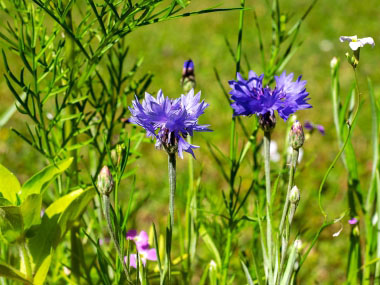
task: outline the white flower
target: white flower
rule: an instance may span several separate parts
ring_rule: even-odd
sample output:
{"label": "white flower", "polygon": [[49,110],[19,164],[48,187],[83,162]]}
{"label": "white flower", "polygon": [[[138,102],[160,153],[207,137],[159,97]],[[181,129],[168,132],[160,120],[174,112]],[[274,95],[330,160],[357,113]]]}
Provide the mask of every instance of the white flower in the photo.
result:
{"label": "white flower", "polygon": [[341,36],[340,38],[340,42],[349,42],[349,45],[352,50],[355,51],[359,48],[362,47],[367,44],[372,45],[370,46],[374,47],[375,43],[372,37],[361,38],[357,38],[356,34],[355,36]]}

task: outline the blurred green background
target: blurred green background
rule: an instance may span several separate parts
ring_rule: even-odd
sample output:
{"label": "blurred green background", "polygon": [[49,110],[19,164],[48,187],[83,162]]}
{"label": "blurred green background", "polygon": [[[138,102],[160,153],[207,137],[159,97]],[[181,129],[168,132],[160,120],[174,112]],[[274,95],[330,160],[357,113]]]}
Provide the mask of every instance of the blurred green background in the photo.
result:
{"label": "blurred green background", "polygon": [[[228,91],[228,81],[235,78],[235,65],[226,45],[227,39],[235,49],[237,38],[239,11],[203,15],[180,19],[141,28],[127,36],[126,40],[131,48],[129,56],[131,66],[136,58],[143,57],[144,62],[140,72],[152,72],[155,78],[149,89],[152,95],[160,89],[169,97],[178,97],[181,93],[180,79],[183,62],[190,58],[194,61],[197,85],[196,89],[202,91],[202,96],[210,105],[200,122],[212,125],[213,133],[196,133],[193,143],[202,147],[196,151],[195,169],[197,178],[202,173],[202,189],[207,197],[222,200],[221,190],[227,188],[205,144],[209,140],[227,153],[229,146],[229,125],[232,113],[215,77],[215,67]],[[330,60],[335,56],[341,59],[340,77],[342,96],[347,95],[355,79],[351,66],[346,62],[344,54],[349,51],[348,44],[339,42],[340,35],[364,37],[370,36],[379,43],[379,24],[380,6],[378,0],[348,1],[332,1],[320,0],[308,16],[301,29],[299,39],[303,44],[284,70],[300,75],[306,80],[313,108],[298,112],[297,117],[302,123],[306,120],[323,125],[327,131],[325,137],[315,132],[305,144],[303,158],[295,181],[301,192],[301,201],[296,216],[295,227],[306,234],[302,237],[306,245],[321,224],[323,219],[318,207],[317,190],[325,172],[338,150],[332,114],[331,95]],[[144,143],[142,147],[143,157],[136,162],[138,198],[149,194],[149,198],[134,218],[137,229],[148,229],[152,222],[165,224],[167,209],[167,177],[166,154],[155,150],[153,145]],[[327,228],[312,251],[300,274],[302,284],[339,284],[345,280],[345,270],[348,251],[348,240],[349,226],[346,217],[342,222],[343,232],[335,238],[331,235],[340,229],[340,224]],[[363,104],[353,138],[353,143],[360,165],[359,172],[363,188],[367,190],[372,163],[370,137],[370,108],[367,83],[367,76],[372,79],[377,98],[380,88],[380,54],[376,45],[373,49],[367,46],[361,50],[361,59],[358,71]],[[22,182],[47,164],[40,155],[9,130],[15,128],[25,133],[25,117],[17,113],[0,131],[0,162],[15,173]],[[243,39],[243,53],[256,73],[262,72],[257,33],[253,16],[253,8],[257,14],[267,49],[271,40],[270,12],[264,0],[247,0]],[[346,192],[346,174],[340,161],[328,179],[323,201],[330,218],[337,217],[347,209]],[[287,13],[291,24],[304,13],[311,1],[295,0],[291,1],[280,1],[282,11]],[[198,10],[219,4],[223,7],[239,7],[240,1],[204,1],[191,1],[188,10]],[[2,76],[0,82],[0,115],[15,102]],[[178,192],[183,192],[187,184],[187,154],[183,161],[178,161]],[[282,152],[286,124],[279,119],[273,136]],[[185,202],[178,200],[177,209],[182,216]],[[251,180],[243,169],[242,177],[245,186]],[[126,180],[121,186],[127,194],[130,188]],[[243,237],[241,243],[249,251],[249,245]],[[206,198],[201,206],[208,210],[209,206]],[[10,64],[19,65],[18,61],[11,57]],[[247,71],[245,60],[242,61],[243,70]],[[242,118],[248,125],[252,118]]]}

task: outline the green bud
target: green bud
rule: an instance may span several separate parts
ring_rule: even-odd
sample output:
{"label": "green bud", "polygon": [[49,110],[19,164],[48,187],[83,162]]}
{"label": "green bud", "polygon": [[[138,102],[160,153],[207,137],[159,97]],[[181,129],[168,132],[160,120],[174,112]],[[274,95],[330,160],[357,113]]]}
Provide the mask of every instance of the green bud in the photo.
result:
{"label": "green bud", "polygon": [[360,53],[360,48],[356,49],[358,50],[355,50],[353,55],[351,56],[348,52],[345,54],[348,62],[351,66],[355,69],[359,63]]}
{"label": "green bud", "polygon": [[293,204],[298,204],[298,203],[300,199],[300,192],[297,186],[294,186],[291,190],[289,198],[289,201]]}
{"label": "green bud", "polygon": [[125,146],[123,142],[122,144],[120,144],[116,145],[117,161],[117,166],[121,165],[120,164],[121,158],[122,160],[123,153],[125,149]]}
{"label": "green bud", "polygon": [[358,225],[354,225],[356,226],[354,227],[352,232],[354,236],[355,236],[359,237],[360,235],[360,231]]}
{"label": "green bud", "polygon": [[297,150],[303,146],[305,139],[305,138],[302,125],[298,120],[293,123],[293,124],[290,131],[290,144],[292,148]]}
{"label": "green bud", "polygon": [[109,194],[113,191],[114,185],[114,181],[111,173],[108,167],[107,166],[103,166],[98,176],[97,185],[98,189],[102,195],[106,195],[109,196]]}

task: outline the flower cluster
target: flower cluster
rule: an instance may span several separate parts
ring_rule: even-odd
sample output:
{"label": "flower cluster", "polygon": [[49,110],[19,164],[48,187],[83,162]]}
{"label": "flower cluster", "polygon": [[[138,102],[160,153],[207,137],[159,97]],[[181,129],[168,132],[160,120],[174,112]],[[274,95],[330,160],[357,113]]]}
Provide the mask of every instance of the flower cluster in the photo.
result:
{"label": "flower cluster", "polygon": [[301,109],[311,108],[311,105],[307,103],[309,93],[305,90],[306,81],[301,81],[301,76],[293,83],[293,73],[286,75],[285,71],[279,76],[275,76],[276,87],[272,90],[269,86],[264,87],[263,84],[264,74],[258,76],[255,72],[251,71],[249,73],[248,80],[246,80],[237,72],[237,80],[228,81],[232,90],[230,91],[231,99],[234,101],[231,105],[234,111],[234,116],[238,116],[243,115],[247,116],[255,114],[263,116],[268,115],[273,116],[275,111],[277,111],[280,117],[286,121],[290,115]]}
{"label": "flower cluster", "polygon": [[[132,240],[135,242],[136,248],[138,252],[139,258],[144,266],[146,265],[146,261],[148,260],[153,261],[157,261],[157,257],[156,250],[155,248],[150,248],[150,246],[148,241],[149,239],[147,234],[145,231],[141,231],[138,235],[136,230],[130,230],[129,232],[128,230],[126,237],[128,240]],[[137,254],[130,254],[129,263],[131,267],[137,268]],[[127,256],[125,256],[124,260],[126,264],[127,262]]]}
{"label": "flower cluster", "polygon": [[193,88],[185,95],[181,95],[181,97],[176,99],[170,99],[164,96],[162,90],[158,91],[156,98],[145,92],[145,97],[141,104],[137,98],[132,102],[133,106],[129,109],[132,115],[130,122],[143,127],[147,131],[147,136],[156,138],[156,147],[160,149],[163,147],[168,153],[172,153],[178,150],[178,155],[183,159],[183,151],[190,153],[194,157],[193,149],[200,147],[188,143],[185,139],[188,135],[193,136],[193,131],[210,131],[208,128],[209,125],[198,125],[198,117],[203,114],[208,105],[205,101],[200,102],[200,92],[195,95]]}

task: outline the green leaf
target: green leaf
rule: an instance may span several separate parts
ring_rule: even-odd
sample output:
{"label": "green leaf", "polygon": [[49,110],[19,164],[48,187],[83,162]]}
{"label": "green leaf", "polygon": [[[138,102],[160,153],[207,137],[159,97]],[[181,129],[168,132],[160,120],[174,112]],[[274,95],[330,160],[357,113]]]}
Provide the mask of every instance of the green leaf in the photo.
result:
{"label": "green leaf", "polygon": [[16,206],[2,206],[4,207],[0,207],[0,229],[4,237],[10,242],[14,242],[21,234],[23,230],[23,218],[20,209],[20,207]]}
{"label": "green leaf", "polygon": [[189,1],[183,0],[176,0],[177,3],[183,8],[185,8],[187,6],[187,2]]}
{"label": "green leaf", "polygon": [[23,217],[24,225],[24,229],[26,230],[33,226],[34,225],[40,224],[41,220],[41,212],[42,196],[39,194],[33,194],[28,196],[21,206],[21,213]]}
{"label": "green leaf", "polygon": [[208,233],[204,225],[201,225],[199,230],[199,234],[202,239],[205,243],[209,249],[213,254],[215,258],[218,268],[222,268],[222,264],[219,252],[216,247],[212,239]]}
{"label": "green leaf", "polygon": [[[0,117],[0,127],[4,126],[6,124],[16,111],[16,104],[19,105],[20,105],[16,99],[14,103],[7,109],[5,113],[3,113]],[[21,93],[23,94],[19,97],[23,100],[25,100],[27,94],[25,93]]]}
{"label": "green leaf", "polygon": [[20,184],[18,180],[13,173],[12,173],[6,168],[2,165],[0,163],[0,193],[2,193],[3,197],[10,201],[12,204],[16,204],[17,199],[16,196],[20,189]]}
{"label": "green leaf", "polygon": [[63,172],[69,167],[73,160],[73,158],[68,158],[57,163],[53,165],[49,165],[34,175],[27,181],[26,181],[22,187],[20,196],[23,201],[28,195],[35,194],[39,194],[43,192],[43,191],[54,178]]}
{"label": "green leaf", "polygon": [[61,240],[72,225],[74,221],[79,220],[80,216],[96,193],[93,187],[85,190],[81,189],[72,192],[60,198],[54,202],[46,209],[40,225],[36,231],[35,235],[29,239],[29,248],[37,269],[38,268],[43,265],[45,258],[51,254],[51,250],[56,248]]}
{"label": "green leaf", "polygon": [[0,276],[18,281],[19,281],[25,284],[32,284],[31,282],[26,279],[25,278],[24,274],[19,271],[16,269],[0,261]]}
{"label": "green leaf", "polygon": [[39,268],[34,277],[33,282],[34,285],[43,285],[47,275],[51,262],[52,255],[50,255],[46,257]]}
{"label": "green leaf", "polygon": [[61,234],[60,238],[62,238],[73,222],[80,219],[82,213],[85,209],[90,201],[92,200],[96,193],[95,189],[91,187],[85,190],[81,189],[81,193],[71,202],[65,210],[60,217],[58,221],[58,224],[60,228],[60,234]]}
{"label": "green leaf", "polygon": [[12,204],[11,202],[4,198],[0,198],[0,207],[5,206],[11,206]]}
{"label": "green leaf", "polygon": [[244,260],[241,260],[241,264],[246,277],[247,281],[249,285],[253,285],[253,281],[251,276],[249,270],[243,261]]}

